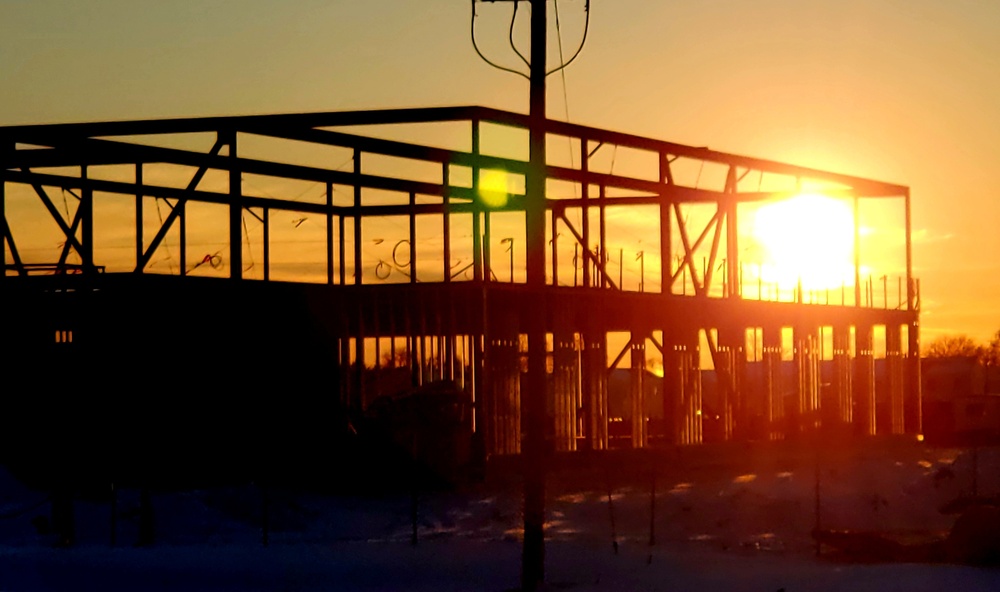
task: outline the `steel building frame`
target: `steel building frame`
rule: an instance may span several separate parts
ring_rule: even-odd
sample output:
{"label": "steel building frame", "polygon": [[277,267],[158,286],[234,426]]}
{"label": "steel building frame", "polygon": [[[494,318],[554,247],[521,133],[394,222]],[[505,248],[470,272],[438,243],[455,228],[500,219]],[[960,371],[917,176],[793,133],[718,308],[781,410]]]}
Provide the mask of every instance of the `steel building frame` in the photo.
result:
{"label": "steel building frame", "polygon": [[[387,389],[384,376],[406,367],[411,386],[439,378],[458,381],[475,411],[468,423],[491,455],[520,451],[520,401],[525,310],[543,305],[550,339],[549,438],[559,451],[611,446],[608,375],[631,353],[627,439],[637,448],[657,440],[686,445],[706,440],[700,349],[707,345],[718,380],[713,406],[722,439],[791,437],[823,422],[851,424],[858,433],[920,433],[919,290],[913,275],[908,187],[552,120],[545,122],[549,136],[567,140],[580,159],[569,166],[546,165],[549,182],[574,188],[564,195],[551,188],[546,200],[547,286],[541,291],[515,281],[513,253],[509,282],[498,281],[492,253],[492,217],[500,213],[524,214],[524,190],[505,195],[502,204],[485,199],[480,180],[485,171],[503,171],[516,178],[527,174],[527,160],[483,153],[480,135],[485,124],[526,131],[528,116],[481,107],[457,107],[0,127],[0,198],[5,274],[0,275],[0,294],[115,293],[139,300],[152,289],[210,293],[219,286],[259,298],[259,315],[281,314],[265,306],[269,284],[303,293],[336,346],[339,383],[329,393],[358,414]],[[824,194],[853,200],[855,215],[855,278],[853,294],[822,298],[798,288],[788,300],[745,294],[738,234],[738,206],[792,196],[806,186],[820,186]],[[886,294],[879,308],[860,278],[857,213],[860,199],[902,199],[905,210],[905,271],[895,308]],[[606,223],[608,207],[657,211],[660,281],[647,289],[643,271],[637,289],[627,289],[611,272]],[[269,217],[276,210],[324,220],[325,283],[273,281]],[[95,193],[134,197],[134,269],[111,273],[95,255]],[[24,229],[8,214],[14,189],[30,188],[65,239],[56,260],[33,260],[17,248]],[[191,204],[215,204],[229,244],[216,255],[228,272],[214,279],[187,277],[200,258],[190,258],[187,237]],[[444,149],[335,128],[448,123],[467,125],[468,150]],[[244,156],[245,141],[253,137],[349,152],[352,170]],[[366,274],[362,250],[366,222],[398,216],[408,220],[407,236],[393,248],[406,250],[405,264],[384,260]],[[243,175],[311,182],[325,187],[325,201],[272,196],[248,189]],[[655,160],[654,170],[638,175],[592,170],[594,154],[610,148],[631,150]],[[417,218],[430,216],[441,229],[442,248],[431,259],[440,266],[428,281],[419,277],[429,264],[418,262]],[[247,215],[263,224],[263,283],[246,277],[244,234]],[[461,215],[471,219],[472,261],[464,267],[455,264],[451,227]],[[365,170],[368,159],[387,157],[432,170],[431,179]],[[178,236],[179,268],[173,277],[155,273],[149,265],[170,235]],[[657,401],[645,401],[652,377],[643,370],[647,346],[662,355],[664,375]],[[873,327],[885,326],[887,377],[880,393],[874,376]],[[782,329],[792,328],[795,378],[790,394],[782,390]],[[157,137],[209,134],[214,142],[208,151],[164,146]],[[723,170],[724,182],[715,187],[679,174],[679,163]],[[191,174],[183,185],[150,178],[146,170],[155,163],[182,166]],[[85,350],[88,338],[70,319],[56,333],[56,341],[72,339]],[[169,209],[150,237],[147,232],[149,199]],[[713,210],[707,224],[691,223],[683,209],[696,204]],[[133,171],[131,181],[91,174],[106,165]],[[69,192],[77,202],[74,214],[57,207],[52,190]],[[608,352],[611,332],[628,333],[623,350]],[[368,198],[371,189],[403,197],[395,202]],[[350,203],[337,203],[334,188],[348,188]],[[765,177],[783,182],[781,190],[761,189]],[[403,271],[403,283],[380,281],[391,271]],[[831,333],[832,359],[823,361],[823,341]],[[210,175],[228,180],[225,188],[205,186]],[[566,242],[574,245],[574,260],[566,261]],[[754,340],[762,342],[760,354],[748,352]],[[52,323],[38,322],[51,335]]]}

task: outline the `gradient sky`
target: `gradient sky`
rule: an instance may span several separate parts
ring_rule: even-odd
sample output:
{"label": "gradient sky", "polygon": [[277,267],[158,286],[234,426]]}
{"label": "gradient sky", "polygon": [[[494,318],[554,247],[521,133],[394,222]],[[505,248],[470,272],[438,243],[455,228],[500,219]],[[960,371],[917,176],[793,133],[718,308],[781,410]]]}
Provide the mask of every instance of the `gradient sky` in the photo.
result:
{"label": "gradient sky", "polygon": [[[1000,160],[1000,3],[992,0],[786,0],[666,2],[639,0],[593,0],[590,34],[581,56],[566,72],[565,103],[561,76],[549,77],[549,117],[573,122],[909,185],[912,194],[915,274],[922,280],[924,341],[944,333],[966,333],[983,342],[1000,327],[1000,196],[994,177]],[[470,40],[470,3],[465,0],[87,0],[0,0],[0,125],[151,118],[475,104],[526,112],[527,81],[489,68],[475,55]],[[511,66],[516,63],[505,47],[510,4],[479,5],[478,36],[488,55]],[[583,0],[558,1],[566,51],[581,39]],[[527,33],[527,9],[518,34]]]}

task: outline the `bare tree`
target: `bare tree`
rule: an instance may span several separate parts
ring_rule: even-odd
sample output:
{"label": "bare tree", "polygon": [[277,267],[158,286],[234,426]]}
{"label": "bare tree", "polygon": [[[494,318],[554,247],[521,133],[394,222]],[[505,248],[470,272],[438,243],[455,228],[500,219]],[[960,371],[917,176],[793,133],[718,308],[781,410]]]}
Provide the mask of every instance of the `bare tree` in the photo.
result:
{"label": "bare tree", "polygon": [[983,364],[987,366],[1000,367],[1000,330],[998,330],[986,346],[982,347],[981,358]]}
{"label": "bare tree", "polygon": [[966,335],[944,335],[934,339],[927,345],[924,353],[925,357],[933,358],[956,357],[967,357],[982,358],[983,352],[986,348],[976,342],[970,337]]}

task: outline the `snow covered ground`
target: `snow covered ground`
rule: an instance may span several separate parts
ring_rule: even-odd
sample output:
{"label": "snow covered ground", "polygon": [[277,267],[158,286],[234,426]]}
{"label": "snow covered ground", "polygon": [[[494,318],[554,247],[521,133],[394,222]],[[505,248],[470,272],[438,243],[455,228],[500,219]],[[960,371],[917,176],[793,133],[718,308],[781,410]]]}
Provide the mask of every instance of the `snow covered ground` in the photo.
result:
{"label": "snow covered ground", "polygon": [[[252,485],[154,494],[157,541],[150,547],[136,548],[139,492],[127,489],[117,492],[116,545],[111,547],[111,498],[76,499],[77,542],[71,549],[54,548],[54,535],[45,533],[44,517],[50,512],[44,493],[28,490],[6,475],[0,474],[0,591],[63,590],[513,590],[519,585],[521,501],[516,478],[493,479],[455,491],[422,492],[418,504],[418,543],[412,546],[411,497],[404,492],[375,497],[335,496],[276,490],[268,492],[268,546],[262,545],[262,492]],[[706,448],[642,463],[611,457],[549,476],[548,493],[547,589],[556,590],[902,590],[1000,590],[1000,569],[941,564],[850,563],[826,550],[818,559],[809,533],[815,524],[816,457],[765,446],[741,452],[737,461]],[[971,455],[914,446],[856,449],[820,459],[821,525],[826,528],[946,531],[955,518],[938,513],[937,506],[972,488]],[[975,485],[981,495],[1000,492],[1000,454],[981,450]],[[656,544],[649,545],[651,524]]]}

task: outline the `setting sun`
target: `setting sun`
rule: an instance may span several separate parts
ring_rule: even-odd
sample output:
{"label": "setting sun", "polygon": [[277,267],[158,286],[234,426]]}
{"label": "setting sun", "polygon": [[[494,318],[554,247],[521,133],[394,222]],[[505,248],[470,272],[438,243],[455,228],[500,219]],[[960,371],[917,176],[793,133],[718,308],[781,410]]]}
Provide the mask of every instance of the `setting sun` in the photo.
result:
{"label": "setting sun", "polygon": [[833,288],[853,283],[853,247],[854,223],[851,208],[845,201],[814,194],[804,194],[785,200],[762,205],[754,214],[752,238],[761,248],[760,271],[761,281],[785,286],[797,284],[800,280],[804,289],[822,289]]}

